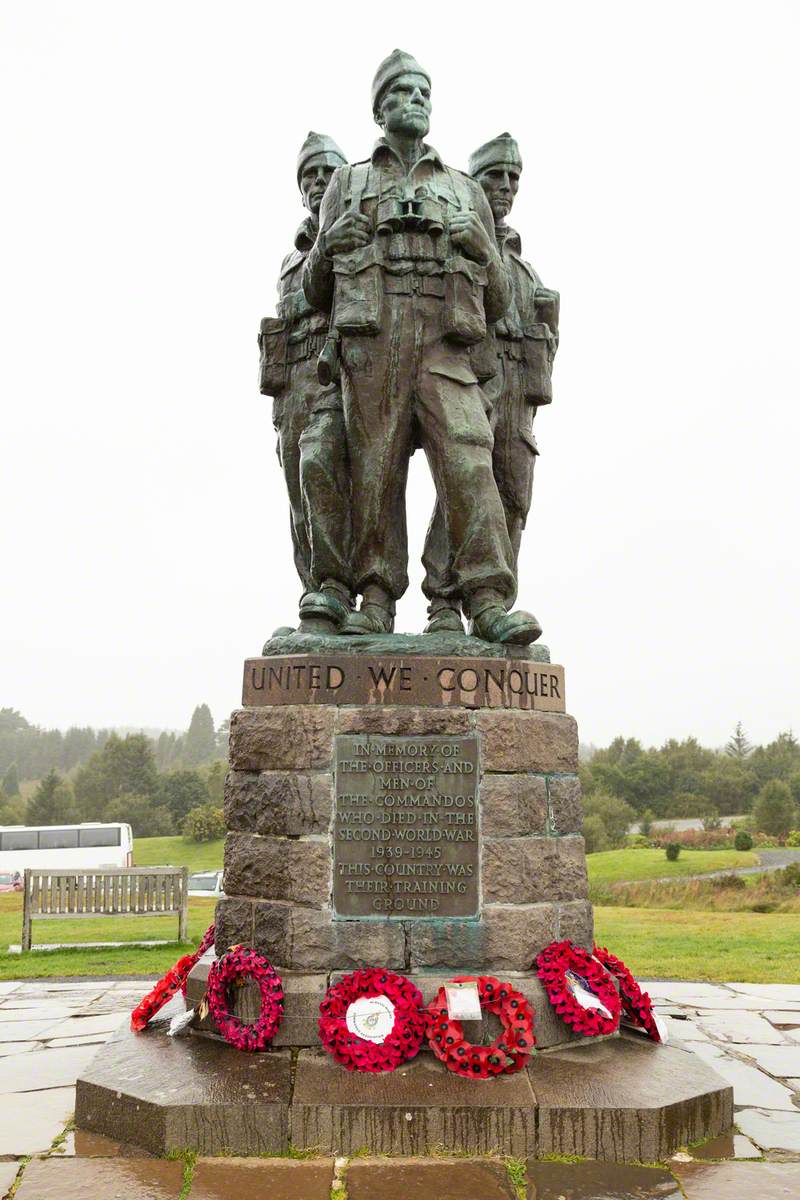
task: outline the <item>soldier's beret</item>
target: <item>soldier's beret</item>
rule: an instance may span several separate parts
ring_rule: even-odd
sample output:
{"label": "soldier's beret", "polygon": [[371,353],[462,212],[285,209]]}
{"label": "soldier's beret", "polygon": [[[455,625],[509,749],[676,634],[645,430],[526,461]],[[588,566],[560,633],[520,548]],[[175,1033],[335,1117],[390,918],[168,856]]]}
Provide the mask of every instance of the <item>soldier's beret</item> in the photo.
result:
{"label": "soldier's beret", "polygon": [[325,154],[328,165],[336,167],[343,165],[347,162],[345,155],[334,140],[327,135],[309,131],[299,153],[297,163],[297,181],[299,186],[301,176],[305,166],[311,158]]}
{"label": "soldier's beret", "polygon": [[421,66],[413,56],[396,48],[379,66],[372,84],[372,101],[373,111],[376,111],[389,84],[403,74],[411,73],[421,75],[425,78],[430,86],[431,81],[429,73]]}
{"label": "soldier's beret", "polygon": [[473,177],[491,166],[499,164],[515,164],[521,171],[523,166],[518,143],[508,132],[504,132],[478,148],[469,157],[469,174]]}

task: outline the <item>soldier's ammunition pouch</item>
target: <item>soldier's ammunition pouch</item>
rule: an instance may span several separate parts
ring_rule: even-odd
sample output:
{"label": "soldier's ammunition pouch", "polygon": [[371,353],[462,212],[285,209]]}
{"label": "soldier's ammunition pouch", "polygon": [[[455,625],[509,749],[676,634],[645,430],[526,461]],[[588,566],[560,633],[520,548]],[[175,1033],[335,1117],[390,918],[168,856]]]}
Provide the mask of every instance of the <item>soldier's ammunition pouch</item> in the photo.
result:
{"label": "soldier's ammunition pouch", "polygon": [[498,364],[497,360],[498,350],[496,339],[493,331],[489,330],[485,338],[471,346],[469,350],[470,363],[478,381],[481,384],[485,383],[496,375],[498,370]]}
{"label": "soldier's ammunition pouch", "polygon": [[402,295],[418,295],[444,298],[446,293],[444,277],[435,275],[421,275],[409,272],[409,273],[394,275],[387,272],[384,276],[384,290],[387,294]]}
{"label": "soldier's ammunition pouch", "polygon": [[260,354],[259,375],[259,386],[261,394],[275,396],[279,394],[285,386],[288,338],[286,322],[278,318],[262,318],[258,340]]}
{"label": "soldier's ammunition pouch", "polygon": [[444,269],[445,300],[443,318],[443,336],[448,340],[464,345],[473,345],[483,340],[487,332],[484,304],[484,292],[487,282],[487,269],[461,256],[454,256],[446,261]]}
{"label": "soldier's ammunition pouch", "polygon": [[334,290],[333,325],[342,336],[374,336],[379,332],[381,325],[383,298],[382,269],[374,243],[346,254],[335,255],[333,262],[335,281]]}
{"label": "soldier's ammunition pouch", "polygon": [[286,360],[289,365],[300,362],[319,355],[325,344],[327,336],[327,328],[321,332],[304,333],[298,338],[290,337],[287,348]]}
{"label": "soldier's ammunition pouch", "polygon": [[552,368],[555,351],[555,340],[548,325],[544,323],[535,323],[524,327],[522,344],[523,358],[524,393],[526,400],[533,404],[540,405],[552,403]]}

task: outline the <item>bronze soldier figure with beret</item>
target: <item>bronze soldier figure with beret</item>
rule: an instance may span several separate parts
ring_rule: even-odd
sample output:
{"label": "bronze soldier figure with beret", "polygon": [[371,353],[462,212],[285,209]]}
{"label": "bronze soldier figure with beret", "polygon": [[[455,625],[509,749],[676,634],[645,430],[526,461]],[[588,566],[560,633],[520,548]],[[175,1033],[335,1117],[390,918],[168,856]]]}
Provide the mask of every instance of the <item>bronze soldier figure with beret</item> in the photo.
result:
{"label": "bronze soldier figure with beret", "polygon": [[[552,402],[551,371],[558,340],[559,293],[544,288],[535,270],[523,258],[519,234],[506,223],[519,187],[523,163],[517,141],[505,132],[477,149],[470,157],[469,173],[482,187],[493,213],[497,243],[512,280],[512,298],[507,310],[494,326],[492,344],[497,359],[495,373],[484,385],[484,393],[491,406],[490,418],[494,436],[493,465],[513,553],[513,568],[517,571],[521,539],[531,504],[534,469],[538,452],[532,426],[538,406]],[[459,596],[452,579],[450,547],[441,503],[437,503],[426,540],[423,560],[427,569],[423,589],[430,602],[427,632],[462,629]]]}
{"label": "bronze soldier figure with beret", "polygon": [[408,460],[416,443],[423,447],[432,471],[447,536],[449,582],[471,620],[474,635],[496,643],[529,644],[542,630],[530,613],[510,611],[516,592],[514,556],[492,463],[493,435],[469,351],[505,313],[512,297],[509,275],[496,246],[494,217],[480,184],[446,165],[436,151],[424,142],[431,119],[430,77],[413,57],[397,49],[380,65],[372,87],[373,113],[384,133],[367,161],[336,169],[322,202],[318,237],[305,262],[302,285],[309,304],[331,316],[341,348],[342,397],[352,480],[353,584],[364,600],[344,626],[350,632],[391,632],[396,602],[408,586],[405,500]]}
{"label": "bronze soldier figure with beret", "polygon": [[300,603],[301,628],[311,622],[316,629],[324,622],[333,630],[343,625],[351,610],[350,484],[341,395],[336,383],[323,388],[318,379],[318,359],[328,335],[329,317],[308,305],[302,290],[302,272],[308,255],[316,240],[320,205],[333,172],[347,160],[332,138],[310,131],[300,150],[297,165],[297,181],[308,213],[295,235],[295,247],[282,263],[279,282],[278,317],[262,320],[260,337],[262,393],[273,396],[273,420],[278,436],[278,452],[288,489],[294,560],[304,590]]}

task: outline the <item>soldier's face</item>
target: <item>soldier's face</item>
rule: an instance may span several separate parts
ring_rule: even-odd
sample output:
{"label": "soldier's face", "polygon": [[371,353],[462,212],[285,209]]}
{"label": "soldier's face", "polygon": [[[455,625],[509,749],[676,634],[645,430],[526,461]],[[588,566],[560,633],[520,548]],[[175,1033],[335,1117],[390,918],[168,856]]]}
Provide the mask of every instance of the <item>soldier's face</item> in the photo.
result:
{"label": "soldier's face", "polygon": [[427,134],[430,126],[431,102],[430,84],[423,75],[408,73],[398,77],[388,88],[381,101],[378,122],[385,131],[423,137]]}
{"label": "soldier's face", "polygon": [[318,155],[310,159],[305,165],[300,178],[300,187],[305,207],[314,215],[318,215],[322,200],[335,167],[327,162],[324,155]]}
{"label": "soldier's face", "polygon": [[499,163],[491,166],[478,174],[477,179],[486,195],[496,222],[503,221],[513,207],[513,202],[518,190],[520,181],[520,169],[517,165],[509,163]]}

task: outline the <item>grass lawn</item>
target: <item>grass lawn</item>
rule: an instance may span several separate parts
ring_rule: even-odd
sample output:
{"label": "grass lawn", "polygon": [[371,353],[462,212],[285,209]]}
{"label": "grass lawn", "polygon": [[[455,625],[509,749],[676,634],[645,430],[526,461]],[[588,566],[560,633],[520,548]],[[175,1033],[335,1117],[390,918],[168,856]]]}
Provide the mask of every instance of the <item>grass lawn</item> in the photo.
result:
{"label": "grass lawn", "polygon": [[757,855],[752,852],[738,852],[734,850],[687,850],[682,848],[679,858],[673,862],[668,861],[663,849],[623,849],[591,854],[587,856],[589,882],[599,884],[677,877],[758,865]]}
{"label": "grass lawn", "polygon": [[171,837],[135,838],[133,848],[135,866],[188,866],[190,873],[223,868],[223,839],[207,842],[195,842],[187,840],[180,836]]}
{"label": "grass lawn", "polygon": [[800,914],[723,912],[692,912],[635,908],[595,907],[595,937],[598,944],[606,946],[626,963],[637,977],[717,981],[800,983]]}

